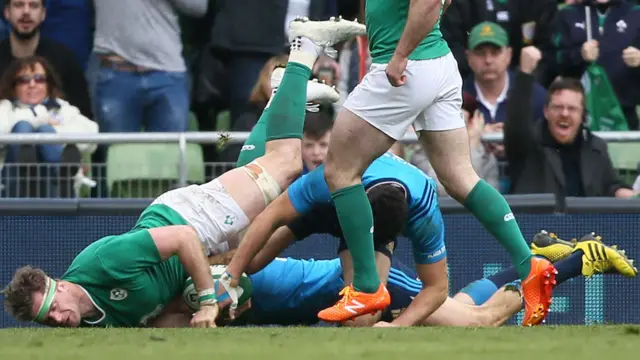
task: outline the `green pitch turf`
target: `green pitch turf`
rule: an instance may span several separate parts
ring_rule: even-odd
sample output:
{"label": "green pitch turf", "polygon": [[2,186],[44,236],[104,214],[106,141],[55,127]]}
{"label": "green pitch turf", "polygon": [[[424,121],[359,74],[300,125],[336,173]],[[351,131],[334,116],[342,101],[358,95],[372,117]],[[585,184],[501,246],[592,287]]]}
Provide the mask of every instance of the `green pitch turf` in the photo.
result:
{"label": "green pitch turf", "polygon": [[564,327],[543,326],[534,328],[523,328],[514,326],[494,329],[447,328],[364,329],[330,328],[257,328],[215,329],[109,329],[105,330],[31,329],[14,329],[0,330],[0,351],[2,359],[86,359],[97,360],[224,359],[228,360],[247,359],[307,360],[316,359],[383,359],[387,360],[408,359],[460,360],[464,359],[483,360],[539,360],[543,359],[572,360],[612,360],[637,358],[640,353],[640,327],[624,326],[586,326]]}

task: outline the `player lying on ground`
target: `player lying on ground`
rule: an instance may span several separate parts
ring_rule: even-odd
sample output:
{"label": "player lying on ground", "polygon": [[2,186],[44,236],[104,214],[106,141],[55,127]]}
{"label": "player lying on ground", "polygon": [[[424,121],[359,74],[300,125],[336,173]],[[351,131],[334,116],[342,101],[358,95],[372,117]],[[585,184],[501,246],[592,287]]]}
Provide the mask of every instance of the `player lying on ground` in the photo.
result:
{"label": "player lying on ground", "polygon": [[[374,161],[362,177],[369,199],[380,197],[390,198],[393,209],[381,206],[379,219],[386,216],[400,222],[398,231],[402,231],[412,243],[414,258],[417,272],[424,286],[421,292],[399,320],[408,326],[418,324],[443,303],[448,295],[448,278],[446,272],[446,251],[444,241],[444,227],[442,215],[439,209],[435,182],[420,170],[394,155],[387,153]],[[320,166],[297,180],[280,196],[259,215],[249,227],[243,241],[228,267],[229,278],[236,279],[244,272],[258,271],[257,267],[248,267],[254,258],[265,245],[276,230],[282,232],[279,228],[291,223],[301,216],[312,218],[318,217],[315,212],[332,205],[330,193],[324,178],[324,166]],[[218,289],[224,289],[230,295],[230,299],[219,302],[222,307],[238,298],[232,284],[225,283],[227,278],[223,276],[219,281],[222,285]],[[352,267],[344,265],[345,278],[350,283]],[[277,255],[280,251],[271,251],[270,256],[260,262],[265,265]],[[378,229],[373,225],[370,230],[374,237]],[[337,219],[331,223],[339,228]],[[395,238],[396,233],[391,236],[383,240]],[[360,313],[354,311],[351,319]]]}
{"label": "player lying on ground", "polygon": [[[244,293],[251,292],[251,308],[227,325],[235,326],[250,325],[311,325],[317,323],[317,311],[335,302],[339,297],[336,293],[345,286],[339,260],[305,260],[277,258],[262,270],[250,276],[250,284],[244,284]],[[485,278],[471,283],[454,296],[445,300],[444,304],[418,325],[441,326],[500,326],[523,308],[517,271],[512,267]],[[637,273],[632,261],[627,258],[624,253],[602,243],[600,238],[589,234],[576,243],[563,241],[552,234],[541,232],[536,235],[531,245],[534,254],[553,260],[558,272],[557,283],[582,275],[589,277],[595,274],[614,272],[630,277],[635,277]],[[416,278],[416,273],[394,257],[387,283],[391,298],[391,305],[375,318],[384,320],[377,325],[394,326],[393,321],[405,310],[423,286]],[[188,325],[191,312],[184,309],[185,313],[175,322],[156,325],[175,326]],[[366,323],[350,323],[346,325],[371,325]],[[195,308],[198,302],[186,301]],[[196,296],[195,290],[184,296]],[[387,251],[382,256],[390,256]]]}
{"label": "player lying on ground", "polygon": [[142,326],[160,313],[176,294],[180,293],[185,279],[190,275],[199,291],[200,311],[191,319],[194,326],[214,326],[218,310],[213,281],[203,250],[208,254],[223,253],[236,246],[232,239],[285,188],[301,173],[300,151],[306,102],[335,102],[340,98],[335,90],[325,85],[308,81],[315,60],[324,47],[364,33],[364,25],[335,18],[322,26],[329,31],[309,33],[313,40],[303,37],[315,25],[296,21],[291,23],[291,51],[283,79],[260,121],[264,126],[257,129],[265,134],[265,154],[245,166],[230,171],[205,185],[194,185],[167,192],[154,201],[141,215],[133,229],[125,234],[105,237],[91,244],[78,255],[59,282],[28,267],[19,269],[4,293],[8,305],[7,309],[18,319],[75,326]]}
{"label": "player lying on ground", "polygon": [[[455,60],[439,29],[440,18],[451,0],[366,0],[367,31],[372,62],[370,70],[346,100],[335,122],[324,174],[331,198],[335,204],[342,228],[353,259],[355,275],[350,290],[344,292],[345,300],[318,314],[323,319],[329,321],[342,321],[352,317],[354,308],[358,315],[385,308],[390,300],[376,272],[370,229],[374,221],[362,181],[369,165],[405,135],[410,125],[415,129],[427,153],[438,178],[450,195],[466,207],[499,242],[510,255],[522,281],[526,307],[523,325],[539,324],[547,314],[552,293],[553,267],[547,260],[533,257],[509,206],[500,193],[479,177],[471,165],[468,134],[461,115],[462,93],[462,80]],[[426,296],[420,296],[426,314],[435,309],[444,298],[434,299],[427,304]],[[494,41],[500,35],[489,28],[479,41]],[[233,262],[229,266],[238,277],[242,268]],[[245,257],[244,252],[237,252],[239,256]],[[357,302],[365,306],[353,306]]]}

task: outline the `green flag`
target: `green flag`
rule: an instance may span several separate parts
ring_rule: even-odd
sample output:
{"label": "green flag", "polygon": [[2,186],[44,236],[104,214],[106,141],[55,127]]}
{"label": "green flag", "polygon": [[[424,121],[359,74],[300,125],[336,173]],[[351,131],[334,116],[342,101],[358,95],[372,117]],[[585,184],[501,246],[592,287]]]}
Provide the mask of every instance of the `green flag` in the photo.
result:
{"label": "green flag", "polygon": [[620,106],[616,95],[602,66],[595,64],[591,64],[587,68],[581,80],[585,90],[587,118],[587,124],[592,131],[628,131],[628,124]]}

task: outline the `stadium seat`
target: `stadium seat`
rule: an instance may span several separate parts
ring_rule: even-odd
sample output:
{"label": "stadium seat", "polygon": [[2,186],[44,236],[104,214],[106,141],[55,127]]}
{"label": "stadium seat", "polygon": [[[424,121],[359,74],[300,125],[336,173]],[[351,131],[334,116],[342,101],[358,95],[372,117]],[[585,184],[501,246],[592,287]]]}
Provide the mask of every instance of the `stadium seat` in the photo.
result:
{"label": "stadium seat", "polygon": [[[154,198],[167,191],[178,186],[179,178],[179,149],[177,144],[114,144],[109,146],[107,157],[107,183],[110,197],[129,198]],[[187,144],[186,152],[187,170],[187,184],[204,183],[204,163],[202,149],[199,144]]]}
{"label": "stadium seat", "polygon": [[608,149],[614,168],[618,170],[621,175],[621,179],[628,184],[632,184],[637,175],[637,168],[640,161],[640,142],[633,142],[629,143],[608,143]]}
{"label": "stadium seat", "polygon": [[199,125],[198,120],[194,112],[189,112],[188,123],[188,131],[199,131]]}

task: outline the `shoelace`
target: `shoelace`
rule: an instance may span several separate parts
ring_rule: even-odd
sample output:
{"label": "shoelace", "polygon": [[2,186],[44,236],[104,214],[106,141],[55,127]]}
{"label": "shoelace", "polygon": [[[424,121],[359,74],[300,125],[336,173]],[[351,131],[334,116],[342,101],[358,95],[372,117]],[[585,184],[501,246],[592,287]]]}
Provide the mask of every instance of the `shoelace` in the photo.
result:
{"label": "shoelace", "polygon": [[354,294],[354,290],[351,286],[347,286],[341,290],[339,294],[342,298],[336,305],[336,306],[341,305],[346,305],[346,304],[351,302],[352,299]]}

